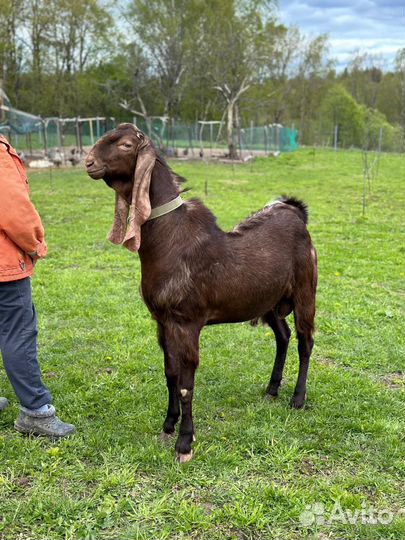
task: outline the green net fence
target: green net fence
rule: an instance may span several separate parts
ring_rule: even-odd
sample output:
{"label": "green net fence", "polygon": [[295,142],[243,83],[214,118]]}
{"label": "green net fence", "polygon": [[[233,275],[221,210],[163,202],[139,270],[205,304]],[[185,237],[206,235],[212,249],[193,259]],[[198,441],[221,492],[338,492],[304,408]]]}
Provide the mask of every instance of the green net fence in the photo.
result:
{"label": "green net fence", "polygon": [[[197,150],[209,151],[222,150],[226,151],[227,147],[225,126],[222,122],[212,121],[197,122],[193,124],[185,124],[169,122],[164,119],[154,118],[147,121],[140,119],[134,119],[134,123],[143,131],[149,135],[157,146],[161,148],[176,150]],[[234,130],[234,140],[241,152],[257,151],[262,152],[289,152],[298,149],[298,131],[277,124],[257,127],[248,127]]]}
{"label": "green net fence", "polygon": [[41,127],[42,122],[40,117],[21,111],[12,107],[11,103],[4,91],[0,87],[0,133],[10,134],[12,132],[19,134],[25,134],[38,131]]}
{"label": "green net fence", "polygon": [[[115,119],[102,117],[86,118],[43,118],[13,108],[4,92],[0,96],[0,132],[6,135],[17,150],[24,151],[33,154],[41,152],[47,155],[51,149],[63,149],[76,148],[82,150],[93,145],[102,135],[116,126]],[[187,154],[195,155],[226,154],[228,146],[226,128],[222,121],[201,121],[190,124],[179,123],[164,117],[152,117],[147,119],[132,119],[140,129],[150,136],[158,148],[162,149],[169,155]],[[251,126],[234,130],[233,138],[236,146],[242,155],[248,153],[290,152],[298,148],[298,134],[296,130],[274,124],[257,127]]]}
{"label": "green net fence", "polygon": [[6,94],[0,89],[0,133],[6,136],[17,150],[26,151],[32,154],[39,152],[47,154],[50,149],[75,147],[81,150],[85,147],[91,146],[106,132],[115,127],[115,119],[102,117],[86,118],[44,118],[13,108]]}

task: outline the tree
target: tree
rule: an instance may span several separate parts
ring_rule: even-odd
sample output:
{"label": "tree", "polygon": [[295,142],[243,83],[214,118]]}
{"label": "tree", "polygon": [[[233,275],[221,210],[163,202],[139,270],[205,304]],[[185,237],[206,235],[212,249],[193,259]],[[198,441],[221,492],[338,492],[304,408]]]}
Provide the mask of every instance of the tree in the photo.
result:
{"label": "tree", "polygon": [[[145,47],[146,55],[150,60],[151,66],[158,79],[162,100],[164,104],[163,115],[172,117],[179,112],[179,106],[184,86],[185,76],[190,67],[192,59],[192,52],[195,45],[193,37],[201,11],[204,7],[204,2],[200,0],[173,0],[165,2],[158,0],[133,0],[128,10],[128,20],[136,35],[136,39]],[[139,91],[136,90],[139,102]]]}
{"label": "tree", "polygon": [[323,127],[333,133],[334,127],[338,125],[338,140],[340,145],[346,147],[353,145],[358,147],[362,146],[364,130],[364,114],[362,108],[342,85],[335,85],[329,90],[322,103],[322,115]]}
{"label": "tree", "polygon": [[320,96],[324,85],[324,81],[331,65],[327,58],[328,44],[326,35],[321,35],[313,39],[308,40],[304,39],[301,46],[301,52],[298,65],[297,76],[295,80],[297,85],[296,89],[298,96],[300,125],[300,137],[302,142],[308,142],[309,128],[309,119],[315,115],[319,107]]}
{"label": "tree", "polygon": [[396,73],[399,84],[399,89],[396,93],[399,115],[401,121],[403,132],[404,140],[405,138],[405,48],[400,49],[396,56]]}
{"label": "tree", "polygon": [[294,27],[288,28],[282,25],[276,25],[272,23],[268,23],[265,30],[265,41],[263,49],[264,57],[264,75],[268,82],[264,81],[265,93],[263,100],[270,111],[272,123],[281,124],[285,119],[285,115],[289,105],[289,98],[293,90],[293,86],[291,82],[292,77],[296,75],[296,71],[298,63],[299,54],[302,38],[298,28]]}
{"label": "tree", "polygon": [[239,107],[241,96],[248,91],[254,81],[258,79],[260,68],[261,56],[259,51],[263,33],[263,19],[259,9],[269,5],[269,2],[244,2],[238,9],[235,1],[231,0],[213,0],[207,2],[204,13],[203,30],[204,40],[201,47],[201,68],[212,81],[213,86],[221,95],[225,103],[225,110],[228,152],[230,158],[235,159],[238,154],[234,128],[239,126]]}
{"label": "tree", "polygon": [[380,56],[367,53],[361,53],[357,52],[349,63],[345,82],[346,86],[356,101],[365,105],[370,108],[375,108],[378,100],[380,85],[384,75],[384,62]]}
{"label": "tree", "polygon": [[12,101],[16,99],[18,95],[20,86],[20,74],[23,61],[22,44],[18,39],[18,29],[23,18],[23,0],[0,0],[0,78],[9,96]]}

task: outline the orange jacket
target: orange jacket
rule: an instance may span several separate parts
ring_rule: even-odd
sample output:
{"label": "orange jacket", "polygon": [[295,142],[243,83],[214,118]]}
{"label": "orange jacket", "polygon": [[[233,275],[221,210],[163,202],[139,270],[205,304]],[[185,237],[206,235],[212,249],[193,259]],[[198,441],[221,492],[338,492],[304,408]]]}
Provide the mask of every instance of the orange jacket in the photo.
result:
{"label": "orange jacket", "polygon": [[27,177],[22,163],[16,152],[4,137],[0,134],[0,282],[19,280],[32,275],[35,262],[38,258],[45,256],[47,252],[47,246],[44,239],[44,230],[39,216],[29,197],[29,190]]}

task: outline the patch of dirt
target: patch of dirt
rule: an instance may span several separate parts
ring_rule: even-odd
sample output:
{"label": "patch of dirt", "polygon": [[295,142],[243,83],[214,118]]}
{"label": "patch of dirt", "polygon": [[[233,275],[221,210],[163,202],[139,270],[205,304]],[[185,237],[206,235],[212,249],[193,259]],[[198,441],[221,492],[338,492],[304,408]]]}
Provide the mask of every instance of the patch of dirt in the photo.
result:
{"label": "patch of dirt", "polygon": [[15,479],[14,482],[15,485],[23,489],[27,489],[31,487],[32,486],[32,482],[31,478],[23,476]]}
{"label": "patch of dirt", "polygon": [[404,375],[402,371],[398,370],[396,372],[382,376],[379,380],[386,386],[391,389],[401,389],[405,388],[405,379]]}

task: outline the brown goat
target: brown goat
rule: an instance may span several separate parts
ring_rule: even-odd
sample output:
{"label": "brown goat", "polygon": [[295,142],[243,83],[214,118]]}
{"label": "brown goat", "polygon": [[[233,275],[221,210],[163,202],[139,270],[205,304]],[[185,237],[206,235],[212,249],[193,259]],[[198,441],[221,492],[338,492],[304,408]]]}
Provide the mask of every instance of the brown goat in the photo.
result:
{"label": "brown goat", "polygon": [[[273,329],[276,340],[276,358],[266,394],[270,397],[277,396],[282,376],[291,331],[284,318],[293,311],[298,341],[299,373],[291,404],[295,408],[303,407],[306,395],[306,379],[313,342],[317,272],[316,252],[307,229],[307,211],[304,203],[292,198],[283,198],[248,218],[228,234],[217,227],[214,215],[198,200],[180,201],[178,179],[159,155],[148,138],[131,124],[121,124],[118,128],[102,137],[87,156],[86,163],[87,173],[94,179],[102,179],[117,192],[115,223],[109,239],[134,251],[139,250],[142,273],[141,289],[143,298],[158,326],[159,343],[163,350],[169,399],[167,415],[163,425],[163,436],[173,435],[181,412],[181,423],[176,445],[176,457],[181,463],[191,459],[194,433],[192,410],[195,371],[199,362],[199,334],[205,325],[253,320],[260,318]],[[169,211],[155,219],[150,217],[151,208],[160,213]],[[174,200],[172,208],[164,206]]]}

